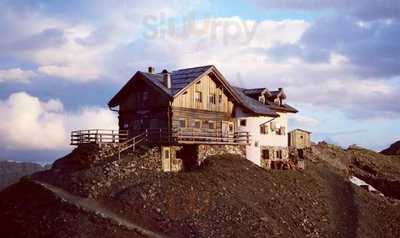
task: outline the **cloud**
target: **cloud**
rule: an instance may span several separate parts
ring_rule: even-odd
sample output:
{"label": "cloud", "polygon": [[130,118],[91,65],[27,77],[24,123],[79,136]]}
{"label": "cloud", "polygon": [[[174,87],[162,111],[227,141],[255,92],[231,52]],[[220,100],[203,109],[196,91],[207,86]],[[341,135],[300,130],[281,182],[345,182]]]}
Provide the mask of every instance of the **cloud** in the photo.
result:
{"label": "cloud", "polygon": [[289,117],[289,123],[292,129],[293,128],[307,128],[314,127],[320,124],[320,122],[318,119],[300,114],[296,114]]}
{"label": "cloud", "polygon": [[[129,69],[140,69],[145,70],[150,64],[160,70],[164,68],[174,69],[182,67],[189,67],[208,64],[215,64],[232,84],[247,87],[259,87],[264,86],[272,89],[284,86],[288,94],[288,104],[306,105],[327,111],[334,110],[339,110],[350,118],[363,119],[394,117],[400,116],[400,109],[398,104],[394,103],[399,95],[399,85],[395,83],[396,79],[392,77],[388,78],[386,73],[364,77],[360,66],[352,62],[355,56],[343,53],[348,50],[331,50],[331,48],[346,49],[348,44],[356,39],[361,40],[362,36],[373,34],[356,27],[360,32],[353,32],[353,26],[333,39],[332,43],[324,39],[322,35],[335,36],[332,27],[327,27],[326,33],[321,33],[320,40],[314,40],[316,46],[312,45],[313,40],[309,40],[306,48],[302,48],[302,43],[316,26],[307,22],[295,20],[273,21],[247,21],[237,17],[202,20],[194,23],[198,26],[194,34],[187,31],[183,41],[177,34],[166,35],[149,39],[139,39],[129,45],[119,48],[111,58],[110,65],[115,64],[119,71],[128,73],[123,78],[129,78],[133,72]],[[255,26],[255,33],[247,43],[243,40],[247,38],[243,32],[235,37],[224,36],[223,25],[228,22],[233,22],[237,25]],[[369,66],[362,67],[364,71],[381,70],[380,67],[373,67]],[[218,24],[219,28],[218,34],[212,34],[212,24]],[[204,25],[205,21],[209,23],[208,28]],[[368,37],[363,40],[368,42]],[[323,29],[323,25],[317,27]],[[368,57],[373,60],[373,56]]]}
{"label": "cloud", "polygon": [[315,11],[319,11],[323,10],[330,11],[335,11],[349,15],[355,16],[361,19],[369,20],[399,18],[398,12],[400,11],[400,3],[396,0],[364,0],[361,5],[358,1],[343,1],[321,0],[271,0],[267,1],[261,0],[248,0],[252,3],[267,10],[292,10]]}
{"label": "cloud", "polygon": [[34,71],[30,70],[23,70],[19,68],[12,68],[10,69],[5,69],[1,70],[0,68],[0,83],[3,82],[21,82],[26,83],[30,81],[30,79],[31,79],[37,76],[37,75]]}
{"label": "cloud", "polygon": [[66,66],[48,65],[39,67],[38,70],[41,73],[51,76],[67,79],[79,81],[83,81],[96,80],[99,75],[98,69],[95,67],[90,66],[92,65],[88,65],[88,67],[84,67],[84,65],[80,65],[72,64],[74,65]]}
{"label": "cloud", "polygon": [[326,19],[322,19],[313,24],[302,36],[300,40],[294,44],[279,44],[265,52],[275,60],[283,61],[295,58],[299,58],[310,63],[317,63],[329,61],[332,54],[340,55],[347,58],[348,62],[352,67],[351,72],[366,78],[371,77],[385,77],[389,78],[400,74],[400,22],[383,22],[379,21],[370,23],[361,23],[352,18],[338,17],[334,17]]}
{"label": "cloud", "polygon": [[102,108],[92,107],[84,107],[80,110],[76,112],[71,112],[65,111],[62,103],[57,99],[51,99],[47,101],[42,101],[38,98],[30,95],[24,92],[12,93],[6,100],[0,102],[0,137],[1,147],[5,149],[20,150],[60,150],[69,148],[69,136],[70,130],[90,127],[91,128],[97,128],[112,129],[117,128],[116,118],[111,111]]}
{"label": "cloud", "polygon": [[[140,32],[145,16],[161,16],[169,18],[187,11],[197,5],[199,1],[171,1],[167,3],[159,0],[141,1],[126,1],[111,3],[107,1],[94,1],[90,0],[85,2],[73,1],[68,4],[57,2],[44,4],[27,1],[7,1],[0,3],[0,32],[8,32],[0,38],[0,49],[4,57],[11,58],[15,61],[33,64],[37,67],[39,71],[47,76],[81,82],[98,80],[107,75],[112,75],[106,63],[109,53],[121,45],[134,41],[140,36]],[[153,10],[156,5],[158,10]],[[24,19],[23,24],[20,19]]]}

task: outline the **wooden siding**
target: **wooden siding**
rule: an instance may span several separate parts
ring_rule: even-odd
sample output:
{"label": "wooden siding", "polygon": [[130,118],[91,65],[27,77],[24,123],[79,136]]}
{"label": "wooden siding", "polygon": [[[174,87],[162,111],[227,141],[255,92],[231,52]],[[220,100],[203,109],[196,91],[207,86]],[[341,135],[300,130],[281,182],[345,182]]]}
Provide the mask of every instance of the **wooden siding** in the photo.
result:
{"label": "wooden siding", "polygon": [[[120,111],[124,112],[125,111],[146,110],[150,110],[155,108],[168,107],[169,105],[169,99],[167,95],[151,84],[151,82],[147,82],[143,79],[137,79],[137,81],[127,97],[122,101],[120,107]],[[143,92],[147,92],[147,99],[143,101]]]}
{"label": "wooden siding", "polygon": [[[229,99],[228,95],[224,91],[223,87],[217,83],[209,76],[204,76],[199,82],[194,84],[190,87],[182,94],[175,98],[172,105],[173,107],[182,108],[196,109],[208,111],[218,112],[222,112],[232,114],[233,107],[233,103]],[[196,92],[202,92],[202,102],[198,102],[195,97]],[[211,95],[215,95],[215,103],[210,103],[210,99],[209,99]],[[221,96],[221,102],[219,101]]]}
{"label": "wooden siding", "polygon": [[200,121],[201,128],[206,128],[205,122],[210,122],[215,123],[215,129],[221,129],[223,122],[234,122],[230,114],[221,112],[212,112],[204,110],[200,110],[184,108],[172,108],[172,128],[180,128],[180,120],[186,120],[186,128],[195,128],[196,121]]}

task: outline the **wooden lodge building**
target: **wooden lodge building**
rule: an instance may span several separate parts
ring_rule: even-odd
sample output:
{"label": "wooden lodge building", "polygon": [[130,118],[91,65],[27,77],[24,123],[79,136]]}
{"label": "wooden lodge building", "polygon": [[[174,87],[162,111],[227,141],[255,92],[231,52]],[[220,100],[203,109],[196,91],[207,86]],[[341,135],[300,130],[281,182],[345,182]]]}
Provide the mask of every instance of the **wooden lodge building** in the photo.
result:
{"label": "wooden lodge building", "polygon": [[260,166],[267,166],[272,160],[283,160],[288,158],[287,118],[289,113],[294,113],[298,111],[285,103],[286,96],[282,88],[272,92],[266,88],[245,89],[231,86],[215,66],[210,65],[199,67],[183,69],[170,72],[166,70],[156,73],[154,67],[149,67],[147,72],[138,71],[107,104],[111,110],[118,112],[119,122],[119,133],[124,132],[128,138],[136,138],[141,134],[147,142],[161,146],[174,146],[195,145],[242,146],[245,157]]}

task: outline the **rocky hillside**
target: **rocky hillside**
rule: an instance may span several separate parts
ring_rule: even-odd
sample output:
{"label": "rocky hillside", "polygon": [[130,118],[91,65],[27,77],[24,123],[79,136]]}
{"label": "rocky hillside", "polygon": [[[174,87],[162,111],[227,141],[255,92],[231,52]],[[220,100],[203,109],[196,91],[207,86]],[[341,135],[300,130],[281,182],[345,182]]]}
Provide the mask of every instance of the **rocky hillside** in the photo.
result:
{"label": "rocky hillside", "polygon": [[[354,147],[344,150],[338,147],[323,143],[313,146],[312,154],[307,152],[306,171],[266,171],[239,157],[228,155],[208,158],[202,168],[194,171],[179,173],[160,173],[160,161],[149,160],[157,151],[144,148],[135,154],[126,155],[120,160],[99,161],[86,150],[76,150],[70,155],[57,162],[52,170],[38,173],[0,192],[0,220],[4,237],[44,237],[96,237],[100,234],[104,237],[368,237],[400,237],[400,201],[394,198],[399,195],[392,186],[400,180],[398,164],[392,158],[360,148]],[[385,197],[367,191],[350,183],[348,179],[348,175],[356,175],[370,182],[377,181],[377,188],[384,190]],[[30,199],[21,199],[21,194],[29,194]],[[89,158],[95,163],[86,163],[84,159]]]}
{"label": "rocky hillside", "polygon": [[25,162],[5,161],[0,160],[0,190],[1,190],[10,185],[18,181],[21,177],[32,174],[39,171],[44,170],[44,169],[45,168],[38,164]]}
{"label": "rocky hillside", "polygon": [[390,147],[380,152],[381,153],[385,155],[400,155],[400,141],[396,141],[398,142],[392,143]]}

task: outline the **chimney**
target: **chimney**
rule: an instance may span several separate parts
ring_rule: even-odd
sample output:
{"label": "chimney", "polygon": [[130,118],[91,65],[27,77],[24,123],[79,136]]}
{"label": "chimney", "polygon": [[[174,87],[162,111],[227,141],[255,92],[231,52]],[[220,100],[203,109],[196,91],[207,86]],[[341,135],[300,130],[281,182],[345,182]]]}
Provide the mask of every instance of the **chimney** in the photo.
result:
{"label": "chimney", "polygon": [[171,82],[171,75],[165,68],[162,72],[163,78],[163,83],[166,87],[170,89],[172,85]]}
{"label": "chimney", "polygon": [[155,68],[151,66],[149,67],[148,68],[148,73],[153,74],[155,73]]}

